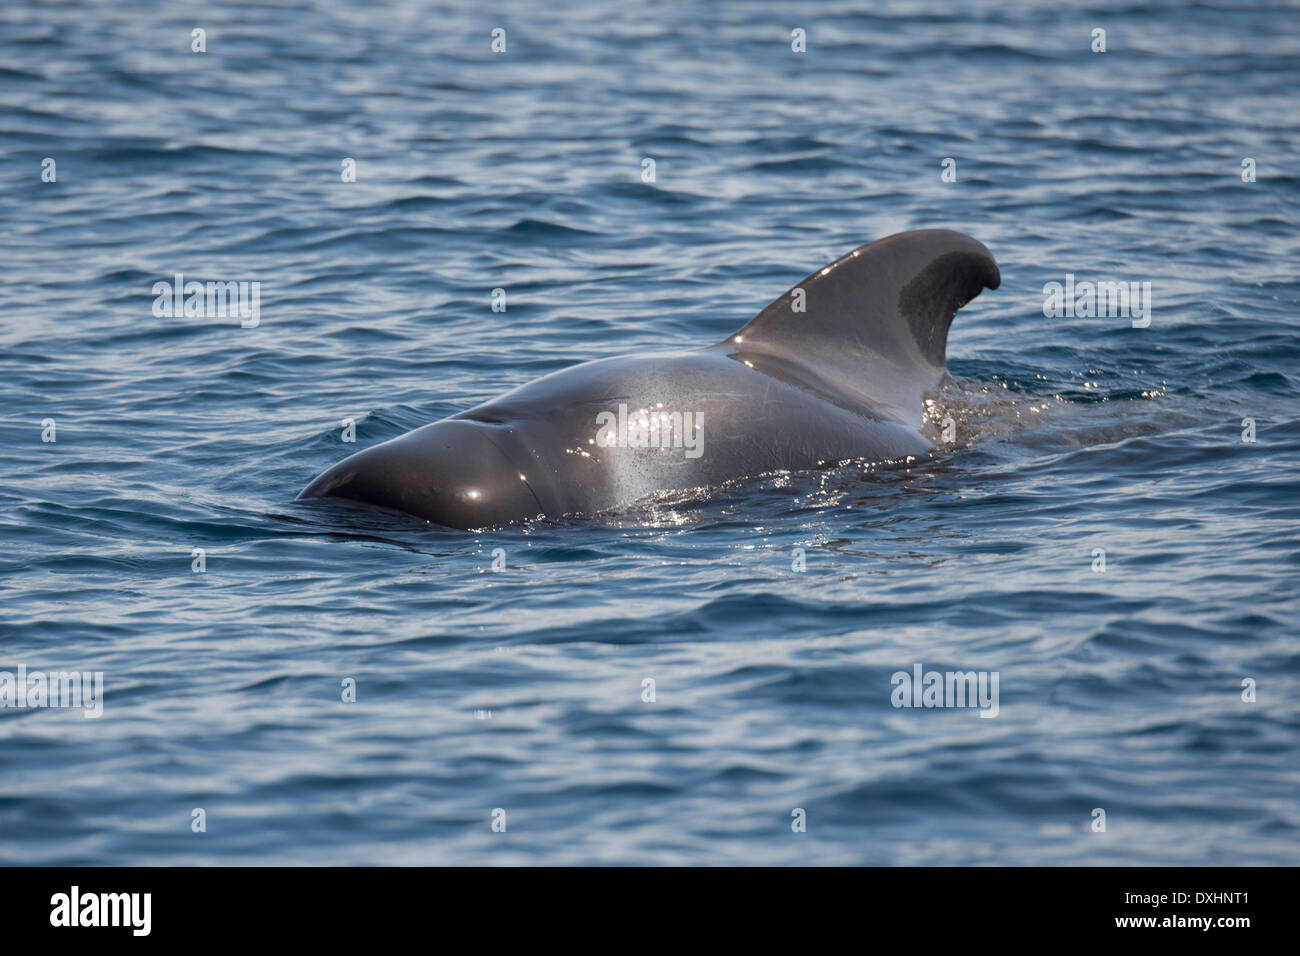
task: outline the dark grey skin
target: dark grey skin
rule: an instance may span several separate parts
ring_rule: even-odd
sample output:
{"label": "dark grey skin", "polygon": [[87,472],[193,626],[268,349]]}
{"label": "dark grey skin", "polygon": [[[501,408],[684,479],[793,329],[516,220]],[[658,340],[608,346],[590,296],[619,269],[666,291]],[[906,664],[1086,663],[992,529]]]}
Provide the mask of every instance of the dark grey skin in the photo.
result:
{"label": "dark grey skin", "polygon": [[[935,446],[924,418],[924,398],[947,380],[945,342],[955,312],[986,288],[999,287],[998,265],[982,243],[947,229],[901,233],[858,248],[805,279],[722,343],[698,351],[623,357],[585,363],[538,379],[477,407],[357,453],[321,473],[299,497],[342,497],[400,510],[444,526],[469,530],[541,517],[594,514],[661,490],[693,489],[774,471],[812,469],[856,459],[879,461],[923,454]],[[635,447],[607,427],[622,404],[634,422],[637,414],[689,413],[698,430],[678,429],[649,447]]]}

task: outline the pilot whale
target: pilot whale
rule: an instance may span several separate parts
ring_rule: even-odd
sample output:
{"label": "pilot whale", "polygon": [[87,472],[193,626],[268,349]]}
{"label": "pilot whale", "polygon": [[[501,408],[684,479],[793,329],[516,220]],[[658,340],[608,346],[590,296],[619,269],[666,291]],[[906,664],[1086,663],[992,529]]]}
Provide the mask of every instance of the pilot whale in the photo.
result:
{"label": "pilot whale", "polygon": [[999,267],[986,247],[973,238],[946,229],[903,232],[859,247],[804,279],[723,342],[695,351],[627,356],[588,362],[537,379],[484,404],[353,454],[319,474],[298,497],[341,497],[395,509],[450,528],[477,529],[528,519],[592,514],[631,502],[654,491],[702,488],[773,471],[814,469],[854,459],[885,460],[924,454],[939,436],[925,417],[925,397],[947,381],[946,341],[955,312],[985,289],[1000,285]]}

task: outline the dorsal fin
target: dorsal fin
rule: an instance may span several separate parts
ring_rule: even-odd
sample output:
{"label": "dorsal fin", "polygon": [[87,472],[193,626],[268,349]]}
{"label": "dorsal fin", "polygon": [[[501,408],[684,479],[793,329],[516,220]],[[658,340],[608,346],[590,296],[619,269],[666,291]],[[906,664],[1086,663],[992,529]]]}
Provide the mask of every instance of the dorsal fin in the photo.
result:
{"label": "dorsal fin", "polygon": [[[893,411],[901,420],[919,423],[922,395],[945,380],[947,334],[955,312],[986,288],[996,289],[1001,281],[998,266],[989,251],[976,239],[950,230],[919,230],[897,234],[860,247],[814,273],[772,303],[723,344],[736,347],[736,358],[748,359],[768,357],[781,363],[801,366],[837,389]],[[802,289],[804,312],[793,311]]]}

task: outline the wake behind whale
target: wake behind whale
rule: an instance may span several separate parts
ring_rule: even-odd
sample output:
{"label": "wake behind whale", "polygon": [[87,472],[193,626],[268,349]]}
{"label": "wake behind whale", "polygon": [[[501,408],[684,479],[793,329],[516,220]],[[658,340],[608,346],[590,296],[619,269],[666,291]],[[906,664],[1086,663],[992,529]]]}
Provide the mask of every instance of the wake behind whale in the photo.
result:
{"label": "wake behind whale", "polygon": [[955,312],[986,288],[997,289],[1001,278],[994,258],[979,241],[949,230],[922,230],[897,234],[855,249],[790,289],[727,340],[699,351],[628,356],[588,362],[538,379],[475,408],[358,452],[321,473],[298,497],[342,497],[400,510],[444,526],[469,530],[529,519],[594,514],[658,492],[712,486],[770,472],[821,468],[850,459],[891,459],[923,454],[940,438],[926,420],[926,399],[947,383],[946,340]]}

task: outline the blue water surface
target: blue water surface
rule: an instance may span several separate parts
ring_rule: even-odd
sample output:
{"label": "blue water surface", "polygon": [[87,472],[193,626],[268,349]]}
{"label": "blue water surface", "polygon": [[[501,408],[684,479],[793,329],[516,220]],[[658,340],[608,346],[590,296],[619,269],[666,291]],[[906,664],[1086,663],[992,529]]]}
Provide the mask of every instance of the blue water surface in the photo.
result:
{"label": "blue water surface", "polygon": [[[0,708],[0,862],[96,864],[1294,864],[1300,855],[1300,340],[1299,335],[1300,18],[1291,3],[1098,0],[1078,9],[1042,2],[621,3],[15,2],[0,11],[0,668],[103,671],[103,717],[55,708]],[[806,274],[863,242],[921,226],[959,229],[988,244],[1004,279],[960,312],[948,343],[959,442],[928,460],[759,477],[709,494],[659,495],[602,518],[459,533],[383,512],[293,501],[312,476],[346,455],[583,360],[718,342]],[[191,279],[260,281],[260,321],[154,316],[152,285],[180,273]],[[1066,277],[1151,282],[1150,327],[1118,317],[1044,317],[1043,285]],[[894,708],[892,675],[915,667],[999,674],[1000,710]]]}

